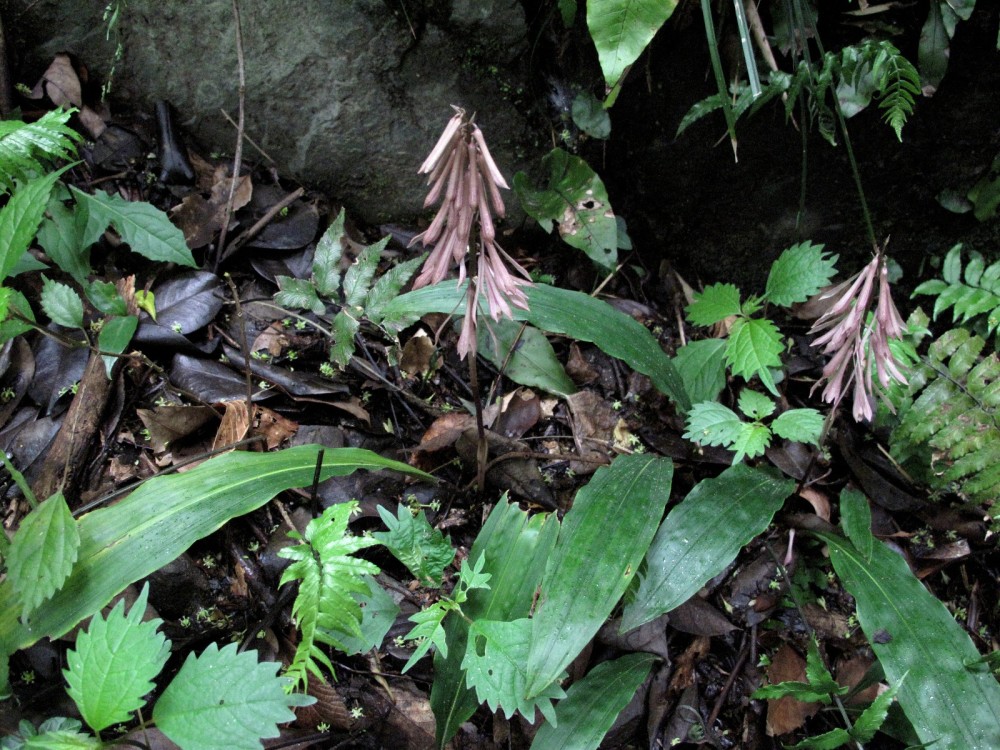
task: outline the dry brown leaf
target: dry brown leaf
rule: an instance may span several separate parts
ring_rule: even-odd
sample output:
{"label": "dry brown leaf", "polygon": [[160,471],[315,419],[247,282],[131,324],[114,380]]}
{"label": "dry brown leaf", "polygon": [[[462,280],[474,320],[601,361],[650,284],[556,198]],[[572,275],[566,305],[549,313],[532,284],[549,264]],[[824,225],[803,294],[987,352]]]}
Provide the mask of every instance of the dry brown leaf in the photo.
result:
{"label": "dry brown leaf", "polygon": [[455,443],[465,430],[475,426],[475,420],[472,415],[462,412],[456,412],[443,415],[432,423],[422,437],[417,450],[424,452],[434,452],[451,446]]}
{"label": "dry brown leaf", "polygon": [[[858,655],[848,659],[839,659],[836,665],[835,672],[837,682],[852,689],[860,683],[874,662],[873,657]],[[846,703],[850,705],[855,704],[867,704],[874,700],[879,694],[879,684],[875,683],[866,688],[850,698]]]}
{"label": "dry brown leaf", "polygon": [[576,342],[572,342],[569,348],[569,355],[566,365],[566,372],[576,385],[585,385],[593,383],[598,377],[598,373],[590,364],[582,354],[579,347]]}
{"label": "dry brown leaf", "polygon": [[711,640],[709,637],[700,636],[695,638],[677,659],[674,673],[671,678],[668,693],[673,694],[680,694],[687,688],[694,684],[696,667],[705,657],[709,652]]}
{"label": "dry brown leaf", "polygon": [[280,356],[289,344],[288,338],[280,321],[275,321],[262,331],[253,342],[251,346],[251,352],[266,351],[273,357]]}
{"label": "dry brown leaf", "polygon": [[252,434],[264,436],[266,445],[269,450],[273,450],[279,447],[293,436],[297,431],[299,426],[297,422],[289,419],[266,407],[256,406],[255,411],[256,424]]}
{"label": "dry brown leaf", "polygon": [[535,426],[541,417],[541,403],[537,395],[529,389],[519,388],[506,396],[502,402],[501,411],[492,429],[497,432],[509,438],[519,438]]}
{"label": "dry brown leaf", "polygon": [[411,377],[422,377],[428,375],[431,371],[435,348],[434,343],[423,329],[416,332],[403,346],[399,367],[402,372]]}
{"label": "dry brown leaf", "polygon": [[[805,721],[819,711],[819,703],[806,703],[790,697],[768,700],[766,731],[768,736],[778,736],[794,731],[803,725]],[[773,656],[768,672],[768,680],[771,685],[787,681],[806,682],[805,668],[805,660],[795,649],[785,642]]]}
{"label": "dry brown leaf", "polygon": [[240,400],[226,401],[221,404],[225,411],[212,444],[213,451],[223,447],[229,446],[245,438],[250,428],[251,418],[246,401]]}
{"label": "dry brown leaf", "polygon": [[[583,457],[609,462],[610,449],[613,439],[613,433],[618,421],[618,415],[605,400],[592,391],[584,390],[566,397],[572,417],[573,436],[579,453]],[[597,468],[597,463],[571,462],[571,468],[579,475],[592,474]]]}
{"label": "dry brown leaf", "polygon": [[54,104],[68,108],[73,107],[78,109],[77,117],[93,139],[98,138],[108,127],[98,113],[83,103],[81,82],[68,54],[61,53],[56,56],[32,91],[30,98],[39,99],[46,95]]}
{"label": "dry brown leaf", "polygon": [[206,406],[159,406],[152,409],[137,409],[137,414],[150,435],[150,444],[156,454],[162,454],[177,441],[190,436],[208,422],[217,417],[215,410]]}
{"label": "dry brown leaf", "polygon": [[829,499],[826,493],[822,492],[811,486],[801,488],[799,495],[808,502],[813,507],[815,514],[825,521],[829,522],[831,517],[831,507]]}

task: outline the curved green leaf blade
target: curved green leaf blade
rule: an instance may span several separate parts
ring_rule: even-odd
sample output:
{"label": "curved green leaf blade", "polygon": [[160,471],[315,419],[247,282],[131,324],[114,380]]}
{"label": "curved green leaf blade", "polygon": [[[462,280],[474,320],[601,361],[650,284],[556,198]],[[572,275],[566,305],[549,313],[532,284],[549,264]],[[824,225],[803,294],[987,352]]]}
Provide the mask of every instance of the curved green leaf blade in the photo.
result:
{"label": "curved green leaf blade", "polygon": [[726,380],[726,368],[724,354],[726,343],[724,339],[712,338],[691,342],[677,350],[673,361],[683,381],[684,386],[692,402],[715,401],[724,388]]}
{"label": "curved green leaf blade", "polygon": [[671,460],[641,455],[621,455],[608,467],[599,468],[589,483],[577,495],[570,511],[565,516],[558,540],[546,568],[532,625],[531,647],[527,662],[527,697],[538,695],[557,679],[601,627],[634,577],[652,539],[669,497],[673,471]]}
{"label": "curved green leaf blade", "polygon": [[[80,543],[79,531],[66,502],[61,493],[57,493],[43,502],[24,519],[11,544],[7,565],[8,581],[21,603],[22,617],[26,618],[43,602],[61,588],[77,560]],[[9,601],[6,605],[16,611],[18,607]]]}
{"label": "curved green leaf blade", "polygon": [[689,599],[711,578],[719,573],[734,559],[741,548],[766,528],[774,515],[794,488],[794,481],[781,479],[774,471],[739,464],[727,469],[717,477],[699,482],[682,502],[671,511],[659,529],[646,557],[647,571],[641,581],[634,601],[625,607],[620,631],[627,632],[678,606]]}
{"label": "curved green leaf blade", "polygon": [[42,177],[31,180],[13,194],[9,201],[0,211],[0,282],[8,277],[22,255],[27,250],[37,231],[42,220],[49,197],[55,183],[67,167]]}
{"label": "curved green leaf blade", "polygon": [[142,622],[149,588],[147,583],[126,617],[124,613],[124,600],[120,600],[105,619],[100,613],[92,619],[88,628],[77,636],[75,647],[67,653],[68,669],[62,670],[68,682],[68,692],[90,727],[97,732],[117,723],[128,721],[131,713],[144,705],[143,697],[154,688],[153,679],[161,671],[170,654],[170,643],[157,629],[162,620],[158,619]]}
{"label": "curved green leaf blade", "polygon": [[546,723],[538,730],[530,750],[596,750],[618,715],[628,704],[648,674],[656,657],[647,653],[631,653],[613,661],[603,662],[590,671],[583,679],[573,684],[567,692],[566,698],[556,705],[557,725]]}
{"label": "curved green leaf blade", "polygon": [[154,707],[153,718],[157,725],[170,740],[188,750],[259,750],[261,738],[279,737],[278,725],[296,719],[289,707],[309,705],[316,700],[308,696],[285,693],[287,679],[276,675],[281,664],[274,662],[257,663],[256,651],[237,653],[237,644],[229,644],[220,650],[213,642],[198,656],[190,654],[177,675],[161,696]]}
{"label": "curved green leaf blade", "polygon": [[818,445],[824,422],[824,416],[818,411],[812,408],[790,409],[782,413],[772,422],[771,427],[775,434],[788,440],[809,444]]}
{"label": "curved green leaf blade", "polygon": [[173,225],[164,212],[148,203],[127,201],[118,196],[100,192],[90,195],[71,186],[72,193],[77,202],[85,204],[92,219],[113,226],[133,251],[151,260],[176,263],[188,267],[197,267],[180,229]]}
{"label": "curved green leaf blade", "polygon": [[[129,315],[121,317],[115,317],[106,319],[98,337],[98,346],[103,351],[121,354],[129,344],[138,326],[138,320],[136,316]],[[110,355],[102,355],[107,374],[111,376],[113,368],[118,358]]]}
{"label": "curved green leaf blade", "polygon": [[[345,209],[341,208],[340,212],[321,237],[316,246],[312,268],[314,291],[328,298],[333,298],[337,293],[341,280],[339,265],[342,254],[342,238],[344,233],[345,215]],[[301,307],[310,307],[310,305],[297,305]]]}
{"label": "curved green leaf blade", "polygon": [[737,414],[727,407],[717,402],[709,401],[694,404],[688,413],[686,420],[687,431],[682,435],[686,439],[701,445],[729,447],[737,441],[745,424]]}
{"label": "curved green leaf blade", "polygon": [[477,328],[480,353],[503,370],[504,374],[515,382],[529,387],[538,388],[557,395],[566,396],[576,392],[575,386],[556,357],[554,350],[545,335],[536,328],[504,318],[497,321],[481,320]]}
{"label": "curved green leaf blade", "polygon": [[971,669],[966,666],[980,656],[971,639],[939,600],[927,590],[912,573],[903,558],[878,541],[873,546],[867,562],[850,542],[839,536],[818,534],[829,547],[831,561],[845,588],[856,600],[859,621],[891,684],[901,684],[897,696],[900,705],[922,742],[932,747],[990,750],[1000,746],[1000,685],[989,671]]}
{"label": "curved green leaf blade", "polygon": [[587,24],[598,52],[600,64],[608,87],[613,88],[650,42],[660,27],[670,16],[677,5],[677,0],[587,0]]}

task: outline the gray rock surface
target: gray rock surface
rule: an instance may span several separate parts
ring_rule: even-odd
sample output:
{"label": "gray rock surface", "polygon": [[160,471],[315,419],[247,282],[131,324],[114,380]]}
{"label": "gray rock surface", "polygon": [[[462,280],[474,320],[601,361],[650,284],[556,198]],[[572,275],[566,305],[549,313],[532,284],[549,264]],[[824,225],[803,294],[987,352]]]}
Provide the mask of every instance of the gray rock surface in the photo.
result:
{"label": "gray rock surface", "polygon": [[[245,55],[247,135],[274,159],[281,174],[325,190],[368,222],[407,218],[421,213],[424,186],[416,171],[451,114],[451,103],[475,112],[496,159],[509,179],[541,154],[530,147],[527,124],[512,102],[525,87],[528,51],[523,10],[515,0],[240,0]],[[116,68],[113,97],[128,98],[132,107],[150,108],[161,97],[172,102],[184,130],[206,149],[232,153],[236,133],[221,111],[237,116],[238,82],[234,23],[231,0],[170,1],[128,0],[119,23],[124,56]],[[0,0],[9,33],[23,52],[22,68],[39,75],[55,53],[69,50],[103,78],[115,47],[106,40],[102,15],[106,0]],[[253,163],[264,158],[247,144],[243,158]]]}

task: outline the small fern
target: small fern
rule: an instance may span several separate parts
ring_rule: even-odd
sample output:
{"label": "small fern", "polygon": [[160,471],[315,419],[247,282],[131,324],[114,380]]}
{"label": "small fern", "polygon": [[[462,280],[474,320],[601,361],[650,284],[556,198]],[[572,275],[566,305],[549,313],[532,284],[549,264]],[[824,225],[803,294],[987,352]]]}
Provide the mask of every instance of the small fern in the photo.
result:
{"label": "small fern", "polygon": [[981,358],[986,341],[963,328],[948,331],[930,345],[927,356],[912,368],[906,396],[899,405],[899,423],[891,435],[891,452],[900,463],[927,464],[930,470],[924,478],[932,488],[941,490],[954,486],[971,500],[992,505],[994,517],[1000,517],[1000,505],[995,502],[1000,495],[1000,362],[995,352]]}
{"label": "small fern", "polygon": [[924,282],[915,289],[913,295],[936,295],[933,313],[935,319],[943,312],[951,308],[954,322],[962,325],[973,324],[984,337],[992,336],[1000,327],[1000,261],[987,266],[981,253],[971,251],[963,275],[962,258],[962,244],[957,244],[946,255],[942,268],[942,278]]}
{"label": "small fern", "polygon": [[334,672],[330,659],[322,649],[323,645],[345,650],[340,638],[344,634],[361,638],[361,608],[351,594],[365,594],[370,590],[362,577],[366,574],[376,575],[380,569],[372,563],[352,556],[354,552],[378,543],[375,539],[350,535],[348,528],[349,517],[357,510],[358,504],[354,501],[332,506],[306,526],[304,535],[289,531],[291,538],[302,539],[304,543],[282,550],[279,555],[294,561],[283,573],[280,584],[299,580],[299,589],[292,612],[302,637],[286,674],[298,685],[307,686],[309,672],[324,680],[321,665],[333,676]]}
{"label": "small fern", "polygon": [[80,140],[80,135],[66,125],[74,110],[55,110],[47,113],[35,123],[28,124],[17,120],[0,121],[0,189],[7,193],[13,188],[15,179],[25,179],[32,175],[47,171],[48,163],[60,159],[72,159],[76,150],[75,142]]}
{"label": "small fern", "polygon": [[871,75],[877,87],[877,94],[882,97],[878,107],[883,111],[883,120],[895,131],[897,138],[901,141],[901,132],[908,116],[914,112],[915,97],[921,95],[920,77],[919,73],[913,64],[903,56],[897,48],[886,40],[864,42],[863,48],[875,49]]}

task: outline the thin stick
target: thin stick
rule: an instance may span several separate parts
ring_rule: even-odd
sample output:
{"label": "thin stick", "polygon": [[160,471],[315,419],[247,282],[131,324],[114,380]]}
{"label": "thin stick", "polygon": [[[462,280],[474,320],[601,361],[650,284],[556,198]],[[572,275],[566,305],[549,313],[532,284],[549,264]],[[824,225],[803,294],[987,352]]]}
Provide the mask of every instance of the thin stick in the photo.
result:
{"label": "thin stick", "polygon": [[[252,146],[268,161],[272,164],[276,164],[275,160],[258,144],[248,135],[244,132],[243,139]],[[232,118],[225,109],[220,109],[220,111],[227,121],[235,128],[239,129],[239,125]]]}
{"label": "thin stick", "polygon": [[245,66],[240,14],[238,0],[232,0],[235,27],[239,82],[238,95],[238,109],[237,138],[234,156],[231,182],[218,243],[216,247],[214,268],[216,272],[225,254],[227,232],[229,223],[232,217],[236,188],[242,166],[242,153],[245,123]]}
{"label": "thin stick", "polygon": [[218,260],[219,264],[226,259],[259,233],[268,224],[285,208],[304,194],[304,188],[300,187],[288,195],[269,209],[265,215],[252,226],[234,239],[226,249],[220,253]]}
{"label": "thin stick", "polygon": [[244,359],[245,368],[244,372],[246,389],[245,398],[249,421],[252,425],[254,419],[255,409],[252,399],[252,373],[250,367],[250,353],[246,333],[246,319],[243,312],[238,290],[230,274],[226,273],[225,278],[232,294],[236,310],[237,324],[239,328],[239,341]]}

